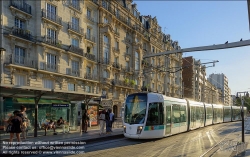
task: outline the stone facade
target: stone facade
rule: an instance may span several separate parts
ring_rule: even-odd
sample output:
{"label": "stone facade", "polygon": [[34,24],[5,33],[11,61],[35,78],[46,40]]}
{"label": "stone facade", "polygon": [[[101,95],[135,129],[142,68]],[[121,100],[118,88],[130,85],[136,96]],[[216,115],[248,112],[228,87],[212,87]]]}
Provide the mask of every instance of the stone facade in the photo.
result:
{"label": "stone facade", "polygon": [[1,84],[19,86],[22,88],[33,87],[42,90],[53,90],[63,92],[102,94],[104,98],[112,104],[115,114],[119,115],[123,102],[128,94],[145,90],[162,93],[175,97],[182,97],[182,73],[181,69],[182,61],[182,54],[174,54],[166,56],[148,58],[143,61],[143,55],[176,49],[181,49],[177,41],[172,41],[169,35],[164,34],[159,25],[156,17],[146,16],[141,16],[132,0],[120,1],[91,0],[87,1],[76,0],[62,1],[58,0],[30,1],[2,1],[1,14],[2,41],[0,46],[5,48],[6,50],[2,55],[4,62],[2,62],[3,71]]}

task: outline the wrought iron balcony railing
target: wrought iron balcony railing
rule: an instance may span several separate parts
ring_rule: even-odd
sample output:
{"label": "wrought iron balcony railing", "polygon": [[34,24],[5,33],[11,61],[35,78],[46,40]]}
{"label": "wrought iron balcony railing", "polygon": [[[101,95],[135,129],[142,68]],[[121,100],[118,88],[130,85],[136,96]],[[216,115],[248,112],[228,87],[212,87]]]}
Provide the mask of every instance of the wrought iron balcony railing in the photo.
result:
{"label": "wrought iron balcony railing", "polygon": [[85,39],[89,40],[90,41],[95,43],[95,37],[90,35],[86,33],[85,35]]}
{"label": "wrought iron balcony railing", "polygon": [[53,72],[59,72],[59,65],[57,65],[52,63],[40,62],[39,70],[40,69],[41,70],[45,70]]}
{"label": "wrought iron balcony railing", "polygon": [[83,55],[88,59],[96,62],[96,58],[94,54],[86,53]]}
{"label": "wrought iron balcony railing", "polygon": [[107,58],[102,58],[100,61],[101,64],[108,64],[106,65],[110,64],[110,60]]}
{"label": "wrought iron balcony railing", "polygon": [[22,1],[12,0],[10,2],[10,6],[11,6],[20,10],[26,13],[31,14],[31,6],[28,4]]}
{"label": "wrought iron balcony railing", "polygon": [[73,45],[70,45],[69,47],[69,51],[70,51],[79,55],[83,56],[84,54],[84,50],[81,48],[77,47]]}
{"label": "wrought iron balcony railing", "polygon": [[81,12],[81,10],[80,6],[79,1],[74,2],[72,1],[70,2],[69,3],[69,7],[73,7],[72,8],[77,10],[77,11]]}
{"label": "wrought iron balcony railing", "polygon": [[54,13],[48,10],[44,9],[42,9],[42,17],[54,22],[60,25],[62,25],[62,17],[60,17]]}
{"label": "wrought iron balcony railing", "polygon": [[30,32],[30,31],[15,27],[13,27],[12,30],[11,34],[12,34],[19,37],[24,38],[22,39],[32,40],[33,38]]}
{"label": "wrought iron balcony railing", "polygon": [[45,36],[44,38],[44,42],[51,45],[61,48],[62,46],[62,42],[61,41],[49,36]]}
{"label": "wrought iron balcony railing", "polygon": [[10,55],[10,59],[9,57],[6,61],[8,61],[4,63],[8,64],[12,64],[28,67],[33,68],[37,68],[37,60],[31,59],[29,59],[25,57],[13,54],[14,55]]}

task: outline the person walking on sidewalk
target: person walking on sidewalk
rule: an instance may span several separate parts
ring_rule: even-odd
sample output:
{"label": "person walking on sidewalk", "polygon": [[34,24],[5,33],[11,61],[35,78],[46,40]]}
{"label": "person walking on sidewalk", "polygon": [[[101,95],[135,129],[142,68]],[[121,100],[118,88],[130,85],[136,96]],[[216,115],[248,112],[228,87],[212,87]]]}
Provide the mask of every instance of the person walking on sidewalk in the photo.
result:
{"label": "person walking on sidewalk", "polygon": [[106,134],[107,134],[111,133],[110,124],[110,112],[108,109],[107,112],[105,114],[106,128]]}
{"label": "person walking on sidewalk", "polygon": [[103,110],[99,116],[100,130],[99,136],[100,135],[104,134],[105,118],[105,110]]}
{"label": "person walking on sidewalk", "polygon": [[21,127],[22,128],[23,121],[22,123],[22,118],[17,115],[21,112],[17,111],[15,111],[13,112],[14,116],[11,116],[7,122],[10,124],[11,124],[10,134],[10,138],[9,142],[11,143],[13,139],[15,132],[16,134],[16,135],[18,142],[21,142],[20,135],[20,134],[22,131]]}
{"label": "person walking on sidewalk", "polygon": [[87,129],[88,125],[89,117],[87,113],[87,110],[85,110],[83,114],[82,121],[83,119],[83,132],[87,133]]}
{"label": "person walking on sidewalk", "polygon": [[110,121],[110,131],[113,132],[112,129],[112,125],[114,121],[114,112],[113,114],[112,109],[109,109]]}
{"label": "person walking on sidewalk", "polygon": [[27,131],[27,126],[28,120],[26,112],[26,108],[23,104],[22,106],[21,104],[20,111],[18,114],[19,117],[22,118],[22,122],[23,122],[22,126],[21,130],[22,128],[22,133],[23,139],[26,139]]}

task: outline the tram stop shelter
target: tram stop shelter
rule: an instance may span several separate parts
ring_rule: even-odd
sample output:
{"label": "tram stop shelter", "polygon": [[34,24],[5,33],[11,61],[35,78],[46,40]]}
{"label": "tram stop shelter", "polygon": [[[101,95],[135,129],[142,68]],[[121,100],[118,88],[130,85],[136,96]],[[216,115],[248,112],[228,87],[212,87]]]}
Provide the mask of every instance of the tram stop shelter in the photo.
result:
{"label": "tram stop shelter", "polygon": [[96,98],[101,97],[101,94],[97,94],[84,92],[77,92],[73,91],[57,90],[53,89],[37,88],[24,86],[8,85],[1,85],[0,88],[0,114],[3,115],[4,102],[3,98],[27,98],[35,100],[33,101],[35,106],[34,123],[34,137],[37,137],[38,127],[37,129],[38,123],[38,106],[39,102],[41,99],[54,100],[58,100],[70,102],[71,101],[85,101],[87,105],[88,103],[92,98]]}

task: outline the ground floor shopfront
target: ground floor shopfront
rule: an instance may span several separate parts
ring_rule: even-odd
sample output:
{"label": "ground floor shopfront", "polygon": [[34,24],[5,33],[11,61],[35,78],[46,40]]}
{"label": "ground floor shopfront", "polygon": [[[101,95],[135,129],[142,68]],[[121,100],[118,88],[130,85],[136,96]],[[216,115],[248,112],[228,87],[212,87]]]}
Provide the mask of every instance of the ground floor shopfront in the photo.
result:
{"label": "ground floor shopfront", "polygon": [[[77,128],[77,107],[76,105],[66,101],[58,100],[40,99],[40,100],[38,104],[38,128],[41,128],[43,124],[49,121],[50,120],[56,121],[61,117],[65,120],[70,127],[71,130],[76,130]],[[27,108],[26,113],[29,120],[28,123],[28,129],[30,130],[34,130],[35,124],[35,104],[34,99],[30,98],[5,98],[4,96],[3,101],[3,109],[1,114],[2,114],[0,122],[0,126],[6,128],[7,124],[7,120],[13,115],[13,111],[18,110],[20,110],[21,105],[25,106]],[[5,132],[0,132],[3,133]]]}

